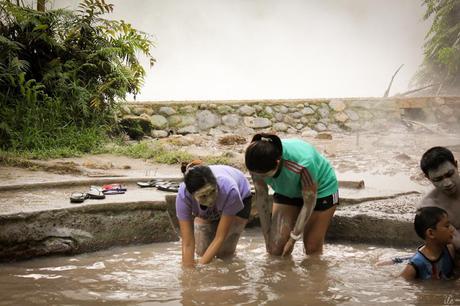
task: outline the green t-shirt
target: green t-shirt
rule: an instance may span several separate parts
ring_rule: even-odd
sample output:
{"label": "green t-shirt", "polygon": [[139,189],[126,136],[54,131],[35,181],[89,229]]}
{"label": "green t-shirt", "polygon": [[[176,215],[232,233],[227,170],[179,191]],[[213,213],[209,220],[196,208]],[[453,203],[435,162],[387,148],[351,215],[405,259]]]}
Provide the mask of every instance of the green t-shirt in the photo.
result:
{"label": "green t-shirt", "polygon": [[276,177],[268,178],[264,179],[267,184],[277,193],[292,198],[302,198],[301,188],[301,179],[305,179],[305,168],[318,186],[317,193],[317,198],[322,198],[334,194],[338,189],[338,182],[334,171],[328,160],[322,155],[310,144],[298,139],[287,139],[282,141],[283,150],[282,154],[281,169]]}

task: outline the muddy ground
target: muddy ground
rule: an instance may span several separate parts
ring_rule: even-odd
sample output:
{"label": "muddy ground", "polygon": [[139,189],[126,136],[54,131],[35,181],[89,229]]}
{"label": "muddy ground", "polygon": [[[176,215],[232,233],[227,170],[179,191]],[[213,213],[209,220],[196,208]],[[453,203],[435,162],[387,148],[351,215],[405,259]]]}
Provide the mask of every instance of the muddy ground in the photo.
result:
{"label": "muddy ground", "polygon": [[[358,177],[361,173],[363,178],[370,176],[392,176],[403,174],[410,177],[411,181],[423,185],[427,183],[418,167],[420,158],[425,150],[436,145],[447,146],[453,151],[457,158],[460,156],[460,133],[437,132],[438,133],[421,130],[412,130],[402,125],[389,128],[382,131],[372,131],[356,133],[340,133],[328,132],[309,137],[302,137],[298,135],[281,134],[280,137],[297,137],[309,142],[316,146],[331,162],[339,175],[350,173],[356,173],[352,177]],[[17,182],[32,182],[50,178],[56,173],[65,178],[123,176],[176,176],[181,174],[178,165],[168,165],[155,163],[149,160],[143,160],[108,154],[104,154],[43,161],[28,161],[19,167],[8,167],[2,166],[0,170],[0,181],[2,185]],[[237,167],[244,170],[244,150],[250,140],[251,136],[243,137],[247,143],[222,144],[222,139],[229,135],[212,136],[208,135],[188,135],[184,136],[174,135],[160,140],[169,150],[183,150],[200,157],[224,155]]]}
{"label": "muddy ground", "polygon": [[[79,253],[123,243],[153,242],[152,237],[156,239],[171,239],[161,235],[165,230],[157,225],[166,225],[173,232],[171,225],[175,222],[174,200],[164,202],[168,193],[151,188],[139,188],[136,183],[154,178],[181,178],[180,165],[164,165],[145,160],[106,154],[42,161],[18,161],[16,167],[0,165],[0,218],[5,224],[3,242],[15,248],[3,256],[6,260],[61,253]],[[419,168],[419,158],[428,148],[438,145],[447,146],[453,151],[456,157],[460,158],[460,139],[458,133],[415,131],[402,125],[379,131],[370,131],[358,133],[323,133],[302,138],[315,145],[329,159],[336,170],[339,181],[364,181],[364,189],[340,188],[340,203],[328,233],[328,239],[376,243],[387,245],[416,245],[420,242],[413,231],[412,222],[416,204],[431,187]],[[244,151],[250,138],[237,135],[204,136],[200,135],[174,136],[159,140],[171,151],[182,150],[202,158],[219,155],[227,157],[233,165],[243,170]],[[73,191],[86,192],[91,185],[101,185],[116,182],[122,183],[128,189],[125,194],[109,195],[104,199],[87,199],[83,203],[73,204],[68,200]],[[252,211],[252,225],[257,225],[257,211]],[[142,225],[133,233],[134,227],[122,227],[128,224]],[[122,237],[117,234],[131,231],[132,235]],[[87,231],[92,234],[80,238],[81,231]],[[240,139],[235,144],[221,139]],[[284,137],[297,137],[297,135],[280,135]],[[150,234],[149,230],[155,230],[157,234]]]}
{"label": "muddy ground", "polygon": [[[443,131],[429,131],[425,129],[412,129],[402,124],[384,130],[355,133],[323,133],[309,137],[299,137],[299,135],[279,135],[283,137],[296,137],[301,138],[313,144],[330,160],[336,171],[339,180],[365,181],[365,190],[353,191],[356,195],[377,196],[382,194],[416,191],[423,193],[432,188],[419,168],[419,161],[422,154],[429,148],[436,145],[447,146],[453,151],[456,158],[460,158],[460,140],[459,133],[450,133]],[[73,181],[87,181],[112,177],[123,181],[129,178],[149,179],[155,177],[181,177],[179,165],[168,165],[155,163],[150,160],[143,160],[109,154],[104,154],[43,161],[26,161],[20,167],[0,166],[0,187],[24,184],[28,186],[35,183]],[[234,166],[244,170],[244,150],[251,136],[243,137],[247,142],[229,143],[221,140],[229,135],[214,136],[206,135],[190,135],[182,136],[175,135],[159,140],[170,150],[184,150],[198,157],[225,155]],[[14,198],[20,197],[20,191],[9,190],[10,196]],[[8,202],[12,205],[11,201],[6,201],[4,192],[2,203]],[[70,188],[60,193],[70,192]]]}

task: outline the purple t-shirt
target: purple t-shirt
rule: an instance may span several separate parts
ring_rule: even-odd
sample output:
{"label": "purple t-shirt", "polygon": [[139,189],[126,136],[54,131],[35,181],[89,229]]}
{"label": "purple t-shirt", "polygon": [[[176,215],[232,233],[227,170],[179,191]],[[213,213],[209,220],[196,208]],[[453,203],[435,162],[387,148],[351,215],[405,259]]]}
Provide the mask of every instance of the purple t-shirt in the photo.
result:
{"label": "purple t-shirt", "polygon": [[199,204],[186,189],[184,183],[181,182],[176,200],[176,213],[179,220],[193,220],[193,217],[197,216],[201,218],[214,221],[219,219],[221,215],[236,215],[244,206],[242,200],[251,195],[250,186],[249,182],[241,171],[232,167],[223,165],[214,165],[209,166],[217,181],[218,191],[216,202],[212,208],[201,209]]}

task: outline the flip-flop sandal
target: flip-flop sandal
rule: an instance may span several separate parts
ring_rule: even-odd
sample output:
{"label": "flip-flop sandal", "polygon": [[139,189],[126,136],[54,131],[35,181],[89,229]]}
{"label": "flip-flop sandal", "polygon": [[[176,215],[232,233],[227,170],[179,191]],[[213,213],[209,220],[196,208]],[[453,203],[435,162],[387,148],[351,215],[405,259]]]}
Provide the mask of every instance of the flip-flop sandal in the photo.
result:
{"label": "flip-flop sandal", "polygon": [[178,192],[179,188],[179,183],[170,182],[166,182],[166,183],[157,184],[156,187],[158,190],[172,192]]}
{"label": "flip-flop sandal", "polygon": [[157,180],[153,179],[151,180],[150,180],[146,182],[137,182],[137,185],[142,188],[152,187],[156,187],[156,185],[160,182]]}
{"label": "flip-flop sandal", "polygon": [[156,187],[161,184],[169,183],[168,181],[160,179],[152,179],[146,182],[137,182],[137,185],[142,188],[152,187]]}
{"label": "flip-flop sandal", "polygon": [[78,192],[73,192],[70,197],[70,203],[83,203],[86,198],[87,200],[88,196],[86,193]]}
{"label": "flip-flop sandal", "polygon": [[111,184],[103,185],[102,187],[102,191],[108,190],[112,190],[114,189],[124,191],[128,190],[121,184],[117,183],[115,184]]}
{"label": "flip-flop sandal", "polygon": [[87,198],[92,199],[105,199],[105,195],[102,190],[101,188],[95,186],[91,186],[90,190],[91,191],[87,192]]}
{"label": "flip-flop sandal", "polygon": [[107,195],[108,194],[123,194],[128,190],[120,184],[110,184],[108,185],[104,185],[102,188],[102,193]]}
{"label": "flip-flop sandal", "polygon": [[103,193],[104,195],[108,195],[123,194],[125,193],[125,190],[122,190],[112,189],[110,190],[104,190]]}

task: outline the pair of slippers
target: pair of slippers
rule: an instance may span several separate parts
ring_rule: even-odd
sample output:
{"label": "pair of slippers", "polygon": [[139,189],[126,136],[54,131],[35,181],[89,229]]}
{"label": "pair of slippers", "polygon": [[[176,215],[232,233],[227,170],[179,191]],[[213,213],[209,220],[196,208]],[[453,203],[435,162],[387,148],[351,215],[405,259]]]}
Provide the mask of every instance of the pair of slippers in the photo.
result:
{"label": "pair of slippers", "polygon": [[87,199],[105,199],[105,194],[104,194],[102,189],[96,186],[91,186],[89,191],[87,192],[73,192],[70,197],[70,202],[73,203],[81,203],[85,201]]}
{"label": "pair of slippers", "polygon": [[137,182],[137,185],[142,188],[155,187],[159,190],[163,191],[174,192],[178,192],[179,188],[179,182],[175,182],[166,180],[164,180],[153,179],[146,182]]}
{"label": "pair of slippers", "polygon": [[120,184],[107,184],[109,185],[105,185],[102,187],[102,191],[105,195],[120,194],[124,194],[127,190],[128,189]]}
{"label": "pair of slippers", "polygon": [[73,192],[70,197],[70,203],[81,203],[88,199],[105,199],[106,195],[123,194],[128,190],[120,184],[108,184],[110,185],[105,185],[101,188],[97,186],[91,186],[89,192]]}

